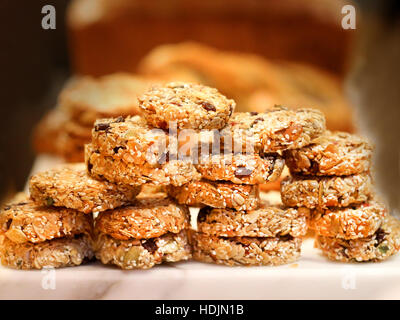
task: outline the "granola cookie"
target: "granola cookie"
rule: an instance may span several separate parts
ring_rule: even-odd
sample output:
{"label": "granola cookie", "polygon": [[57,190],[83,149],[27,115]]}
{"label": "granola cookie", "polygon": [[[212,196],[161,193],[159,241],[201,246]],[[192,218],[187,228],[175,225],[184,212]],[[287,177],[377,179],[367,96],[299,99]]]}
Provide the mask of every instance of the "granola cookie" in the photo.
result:
{"label": "granola cookie", "polygon": [[177,200],[178,203],[193,206],[208,206],[216,208],[233,208],[236,210],[249,210],[257,208],[259,204],[259,187],[256,185],[244,185],[234,184],[229,182],[213,181],[203,179],[199,181],[191,182],[179,187],[167,186],[167,190],[169,195]]}
{"label": "granola cookie", "polygon": [[85,125],[93,125],[94,121],[99,118],[134,115],[139,113],[137,96],[143,93],[148,89],[150,85],[149,81],[143,78],[124,73],[117,73],[96,78],[87,76],[78,77],[70,80],[60,94],[58,103],[60,108],[71,114],[72,118]]}
{"label": "granola cookie", "polygon": [[214,209],[206,207],[201,209],[198,215],[197,222],[197,228],[199,232],[210,235],[222,237],[276,237],[289,235],[295,237],[305,236],[307,229],[306,215],[307,211],[303,209],[285,208],[281,206],[272,206],[263,201],[258,209],[246,211],[235,211],[231,209]]}
{"label": "granola cookie", "polygon": [[88,175],[86,171],[86,167],[84,163],[80,163],[61,166],[57,168],[45,171],[32,176],[29,182],[29,186],[31,198],[37,203],[44,206],[51,206],[71,208],[86,213],[99,212],[111,209],[132,203],[136,196],[140,191],[140,187],[135,187],[113,184],[106,181],[95,180]]}
{"label": "granola cookie", "polygon": [[168,159],[168,155],[163,155],[154,161],[150,161],[143,163],[135,163],[135,159],[127,153],[119,154],[112,156],[107,156],[102,154],[97,150],[94,149],[90,143],[85,146],[85,160],[89,174],[98,179],[105,179],[113,183],[135,186],[141,185],[146,183],[150,183],[156,185],[170,185],[179,186],[194,180],[199,180],[201,177],[194,166],[190,161],[182,160],[172,160]]}
{"label": "granola cookie", "polygon": [[255,112],[239,113],[234,113],[228,123],[228,126],[221,132],[223,146],[226,151],[231,148],[235,151],[245,150],[247,153],[254,152],[273,152],[283,150],[300,148],[311,143],[312,140],[320,136],[325,130],[325,120],[324,116],[320,111],[313,109],[307,109],[289,110],[283,107],[276,106],[262,113]]}
{"label": "granola cookie", "polygon": [[220,94],[217,89],[212,88],[201,85],[181,82],[172,82],[162,86],[156,86],[152,88],[139,98],[139,104],[143,115],[150,124],[155,127],[165,129],[170,128],[172,122],[176,123],[177,129],[221,129],[226,125],[235,107],[235,102]]}
{"label": "granola cookie", "polygon": [[173,233],[167,233],[159,237],[149,239],[137,240],[139,239],[121,240],[115,239],[103,233],[99,234],[96,240],[95,247],[96,258],[104,264],[112,264],[124,269],[147,269],[164,262],[175,262],[191,259],[191,248],[188,242],[186,229],[177,234]]}
{"label": "granola cookie", "polygon": [[13,203],[2,208],[0,215],[0,234],[4,235],[10,240],[16,243],[23,243],[27,242],[36,243],[43,242],[47,240],[80,234],[84,233],[91,234],[93,221],[91,215],[87,215],[72,209],[49,207],[45,207],[38,205],[29,199],[23,202]]}
{"label": "granola cookie", "polygon": [[292,173],[297,173],[305,175],[334,175],[338,176],[358,174],[369,171],[371,166],[371,159],[373,148],[371,144],[365,139],[358,136],[342,132],[331,132],[327,131],[324,135],[314,141],[308,146],[295,150],[288,150],[284,152],[286,163]]}
{"label": "granola cookie", "polygon": [[396,253],[400,250],[400,222],[395,218],[389,215],[387,221],[371,235],[365,238],[351,240],[347,240],[321,236],[317,236],[315,243],[315,246],[321,249],[323,254],[329,258],[329,259],[344,262],[362,262],[371,261],[375,262],[385,260]]}
{"label": "granola cookie", "polygon": [[321,208],[325,209],[329,207],[346,207],[355,204],[359,204],[367,201],[373,194],[373,189],[370,175],[366,173],[347,176],[334,176],[318,177],[302,176],[296,175],[292,177],[288,176],[281,182],[281,195],[283,204],[290,207],[294,207]]}
{"label": "granola cookie", "polygon": [[200,158],[196,167],[204,179],[216,181],[220,180],[227,181],[237,184],[259,184],[277,180],[281,174],[285,163],[282,157],[278,154],[224,154],[219,155],[212,155]]}
{"label": "granola cookie", "polygon": [[64,267],[77,266],[89,261],[95,256],[92,248],[92,241],[90,237],[86,235],[80,235],[73,238],[63,238],[50,240],[38,243],[15,243],[3,235],[0,235],[0,255],[1,265],[16,269],[41,269],[47,267],[59,268]]}
{"label": "granola cookie", "polygon": [[192,232],[190,240],[193,247],[193,258],[198,261],[220,264],[231,266],[243,266],[280,265],[295,262],[300,256],[301,248],[302,238],[294,238],[289,236],[285,237],[263,238],[241,237],[226,238],[222,237],[210,236],[202,233]]}
{"label": "granola cookie", "polygon": [[177,204],[169,198],[155,197],[138,199],[134,205],[120,208],[100,213],[96,220],[96,230],[109,235],[116,239],[124,240],[133,239],[144,239],[158,237],[169,232],[172,233],[178,233],[189,226],[189,211],[186,206]]}
{"label": "granola cookie", "polygon": [[309,215],[310,219],[309,223],[309,227],[314,230],[316,234],[323,236],[340,238],[345,239],[357,239],[367,237],[373,234],[383,223],[387,215],[387,210],[384,205],[373,200],[359,205],[343,208],[337,208],[321,210],[310,210]]}

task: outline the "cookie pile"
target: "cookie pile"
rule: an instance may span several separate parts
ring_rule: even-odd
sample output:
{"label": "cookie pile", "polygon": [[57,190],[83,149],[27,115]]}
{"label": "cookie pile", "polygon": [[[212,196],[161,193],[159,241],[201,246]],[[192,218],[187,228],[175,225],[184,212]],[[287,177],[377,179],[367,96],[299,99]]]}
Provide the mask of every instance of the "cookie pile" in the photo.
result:
{"label": "cookie pile", "polygon": [[54,154],[61,156],[68,162],[80,162],[84,160],[84,144],[89,143],[91,139],[91,130],[96,119],[106,117],[112,117],[134,115],[139,113],[137,98],[137,94],[142,94],[149,86],[149,80],[141,77],[123,73],[117,73],[111,75],[95,78],[87,76],[75,77],[68,81],[58,97],[58,103],[57,107],[49,112],[40,122],[36,128],[34,134],[34,147],[36,152]]}
{"label": "cookie pile", "polygon": [[22,269],[41,269],[45,267],[51,267],[55,268],[79,265],[92,259],[95,255],[92,248],[93,230],[93,220],[88,207],[82,203],[87,203],[93,207],[97,205],[97,190],[98,186],[101,194],[107,196],[108,187],[101,183],[93,182],[88,188],[84,177],[85,169],[81,167],[69,167],[62,169],[56,169],[33,176],[30,182],[32,197],[23,196],[2,208],[0,215],[0,258],[3,265],[13,268]]}
{"label": "cookie pile", "polygon": [[327,132],[309,145],[298,149],[285,151],[284,155],[292,176],[285,179],[281,185],[282,202],[288,207],[300,207],[307,210],[310,228],[316,232],[316,245],[329,259],[346,262],[353,261],[377,261],[386,259],[400,249],[400,224],[396,219],[388,215],[385,206],[375,197],[370,177],[371,159],[373,148],[368,141],[358,136],[340,132]]}
{"label": "cookie pile", "polygon": [[[140,106],[147,123],[143,124],[140,118],[126,119],[123,125],[114,121],[97,123],[99,131],[95,128],[93,136],[103,136],[94,140],[88,151],[88,165],[95,174],[105,175],[109,179],[126,183],[143,179],[166,185],[167,193],[180,204],[202,207],[197,218],[198,232],[190,232],[194,260],[230,265],[276,265],[291,262],[300,256],[301,237],[306,231],[305,217],[301,210],[272,206],[259,200],[259,185],[279,178],[285,163],[278,151],[306,145],[325,130],[324,116],[319,112],[312,110],[289,111],[282,108],[275,108],[266,113],[233,113],[235,104],[215,90],[204,86],[181,83],[172,83],[162,87],[156,87],[146,93],[140,100]],[[174,154],[170,149],[166,155],[162,154],[158,159],[168,160],[141,178],[149,163],[137,157],[138,153],[129,150],[140,150],[139,155],[153,144],[154,138],[142,131],[143,126],[150,126],[168,130],[172,127],[179,132],[185,129],[191,129],[197,137],[192,145],[190,161],[176,160],[175,168],[164,170],[166,164],[170,166]],[[109,146],[105,147],[94,141],[108,141]],[[135,169],[134,163],[142,163],[142,168]],[[207,141],[201,139],[203,135],[212,138]],[[121,144],[128,137],[129,143]],[[186,175],[181,173],[184,167]],[[124,165],[129,160],[131,165]]]}

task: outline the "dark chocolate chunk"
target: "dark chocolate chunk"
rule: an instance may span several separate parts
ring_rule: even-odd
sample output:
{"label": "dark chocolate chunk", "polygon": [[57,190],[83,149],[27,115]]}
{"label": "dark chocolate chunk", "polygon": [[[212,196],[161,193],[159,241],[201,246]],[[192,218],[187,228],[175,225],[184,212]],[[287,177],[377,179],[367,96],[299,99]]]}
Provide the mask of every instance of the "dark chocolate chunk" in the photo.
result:
{"label": "dark chocolate chunk", "polygon": [[148,251],[151,253],[153,253],[157,251],[158,247],[155,242],[154,239],[147,239],[142,242],[142,246]]}
{"label": "dark chocolate chunk", "polygon": [[109,129],[110,125],[109,123],[99,123],[95,125],[95,130],[96,132],[101,131],[105,131]]}

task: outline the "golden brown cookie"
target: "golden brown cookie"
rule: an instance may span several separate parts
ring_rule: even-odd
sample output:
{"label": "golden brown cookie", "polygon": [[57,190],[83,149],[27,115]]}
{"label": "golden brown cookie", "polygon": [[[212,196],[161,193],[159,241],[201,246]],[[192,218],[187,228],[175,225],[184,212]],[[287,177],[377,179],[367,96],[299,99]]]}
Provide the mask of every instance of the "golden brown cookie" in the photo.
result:
{"label": "golden brown cookie", "polygon": [[98,150],[93,149],[92,144],[85,145],[85,160],[89,174],[98,179],[105,179],[111,182],[119,184],[135,186],[141,185],[146,183],[150,183],[156,185],[170,185],[179,186],[194,180],[199,180],[201,177],[192,163],[186,160],[175,160],[168,159],[168,154],[163,154],[147,162],[136,163],[135,158],[127,153],[118,153],[113,156],[102,155]]}
{"label": "golden brown cookie", "polygon": [[240,152],[240,148],[248,153],[261,151],[266,153],[282,150],[300,148],[309,144],[314,139],[320,136],[325,130],[325,120],[324,116],[320,111],[313,109],[307,109],[289,110],[283,107],[275,106],[261,113],[256,112],[240,113],[234,113],[229,122],[227,127],[223,129],[221,133],[224,150],[228,150],[232,147],[234,151]]}
{"label": "golden brown cookie", "polygon": [[273,265],[280,265],[290,263],[295,261],[300,257],[302,238],[285,237],[267,238],[235,237],[229,238],[210,236],[202,233],[192,232],[191,234],[190,241],[193,247],[193,258],[198,261],[220,264],[231,266],[239,266],[243,265],[250,266]]}
{"label": "golden brown cookie", "polygon": [[225,181],[230,181],[237,184],[259,184],[278,179],[284,167],[285,162],[279,154],[225,154],[217,154],[203,157],[199,159],[199,163],[195,166],[204,179],[216,181],[220,180]]}
{"label": "golden brown cookie", "polygon": [[137,195],[140,191],[140,186],[136,187],[113,184],[104,180],[96,180],[90,177],[86,171],[86,167],[83,162],[78,164],[64,165],[57,168],[45,171],[32,176],[29,182],[29,186],[31,198],[39,205],[48,206],[64,207],[74,209],[86,213],[99,212],[111,209],[132,203]]}
{"label": "golden brown cookie", "polygon": [[377,201],[371,200],[371,201],[358,205],[342,208],[336,208],[321,210],[310,210],[309,213],[310,220],[309,227],[314,230],[316,234],[323,236],[340,238],[345,239],[357,239],[367,237],[373,234],[383,223],[387,215],[387,210],[385,206]]}
{"label": "golden brown cookie", "polygon": [[365,202],[373,195],[373,190],[371,178],[368,172],[349,176],[334,176],[318,177],[304,176],[296,175],[292,177],[286,177],[281,184],[281,195],[283,204],[290,207],[324,208],[333,207],[344,207]]}
{"label": "golden brown cookie", "polygon": [[206,207],[201,209],[198,215],[197,226],[198,231],[210,235],[222,237],[276,237],[289,235],[295,237],[305,236],[307,230],[306,215],[307,211],[301,208],[297,209],[291,208],[284,208],[281,206],[272,206],[265,202],[262,202],[259,208],[253,210],[243,211],[237,211],[230,209],[214,209]]}
{"label": "golden brown cookie", "polygon": [[1,265],[16,269],[29,269],[56,268],[77,266],[91,260],[94,256],[91,238],[87,235],[81,235],[71,238],[60,238],[37,243],[23,242],[25,243],[15,243],[3,235],[0,235],[0,255]]}
{"label": "golden brown cookie", "polygon": [[400,250],[400,222],[395,218],[389,215],[388,218],[376,232],[365,238],[350,240],[341,239],[322,236],[317,236],[315,246],[321,249],[323,254],[332,260],[344,262],[382,261],[387,259],[396,253]]}
{"label": "golden brown cookie", "polygon": [[159,197],[150,197],[137,200],[134,205],[103,212],[102,211],[96,219],[96,230],[109,235],[114,238],[122,240],[135,239],[143,239],[159,237],[169,232],[174,233],[178,233],[182,230],[188,227],[189,221],[189,211],[187,207],[183,205],[179,205],[170,199]]}
{"label": "golden brown cookie", "polygon": [[87,215],[72,209],[39,206],[31,200],[27,200],[22,202],[13,203],[2,208],[0,215],[0,234],[4,235],[10,240],[16,243],[23,243],[27,242],[36,243],[57,238],[69,236],[69,237],[83,233],[87,234],[91,234],[93,221],[91,215]]}
{"label": "golden brown cookie", "polygon": [[233,208],[237,210],[249,210],[257,208],[259,201],[259,189],[257,185],[242,185],[225,182],[212,181],[203,179],[199,181],[191,182],[179,187],[167,186],[167,190],[169,195],[177,200],[178,203],[193,206],[204,206],[204,205],[216,208]]}
{"label": "golden brown cookie", "polygon": [[147,269],[164,262],[175,262],[191,259],[191,248],[188,242],[186,229],[178,233],[167,233],[159,237],[155,238],[140,240],[135,239],[125,240],[119,240],[102,233],[98,235],[95,245],[95,250],[96,258],[100,260],[103,264],[112,264],[124,269]]}
{"label": "golden brown cookie", "polygon": [[162,86],[155,86],[139,98],[139,105],[145,118],[149,124],[155,127],[164,129],[171,128],[175,126],[179,129],[221,129],[226,125],[235,108],[235,102],[220,94],[217,89],[212,88],[201,85],[181,82],[172,82]]}
{"label": "golden brown cookie", "polygon": [[342,132],[331,132],[327,131],[324,135],[314,141],[308,146],[295,150],[288,150],[284,152],[286,163],[292,173],[297,173],[305,175],[335,175],[339,176],[346,175],[358,174],[369,171],[371,166],[371,159],[373,148],[371,144],[364,138],[354,135]]}

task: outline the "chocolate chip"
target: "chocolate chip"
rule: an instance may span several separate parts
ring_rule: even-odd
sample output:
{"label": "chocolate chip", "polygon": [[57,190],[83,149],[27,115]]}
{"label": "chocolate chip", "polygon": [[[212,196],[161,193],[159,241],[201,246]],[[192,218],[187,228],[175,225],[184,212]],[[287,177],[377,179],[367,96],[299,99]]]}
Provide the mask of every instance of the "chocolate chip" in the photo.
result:
{"label": "chocolate chip", "polygon": [[96,132],[101,131],[105,131],[109,129],[110,125],[109,123],[99,123],[95,125],[95,130]]}
{"label": "chocolate chip", "polygon": [[89,174],[90,174],[93,167],[93,166],[89,161],[87,164],[87,169]]}
{"label": "chocolate chip", "polygon": [[251,125],[252,128],[256,123],[264,121],[264,119],[260,117],[259,117],[255,119]]}
{"label": "chocolate chip", "polygon": [[12,222],[12,219],[8,219],[6,223],[6,225],[7,231],[10,227]]}
{"label": "chocolate chip", "polygon": [[379,246],[385,239],[385,238],[388,233],[386,233],[383,229],[379,228],[376,232],[376,238],[377,244],[376,242],[375,247]]}
{"label": "chocolate chip", "polygon": [[252,111],[254,112],[250,112],[250,115],[254,116],[260,114],[258,112]]}
{"label": "chocolate chip", "polygon": [[151,253],[153,253],[157,251],[158,247],[153,239],[148,239],[142,242],[142,246],[148,251]]}
{"label": "chocolate chip", "polygon": [[120,146],[116,146],[118,147],[113,148],[114,153],[117,154],[120,149],[125,149],[125,147]]}
{"label": "chocolate chip", "polygon": [[250,176],[252,174],[253,170],[248,168],[244,166],[238,166],[234,173],[236,177],[241,177]]}
{"label": "chocolate chip", "polygon": [[214,112],[216,111],[216,107],[212,104],[208,102],[205,102],[205,101],[201,103],[202,107],[208,111],[214,111]]}

